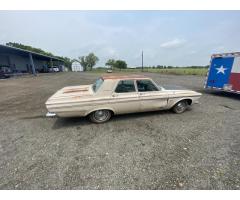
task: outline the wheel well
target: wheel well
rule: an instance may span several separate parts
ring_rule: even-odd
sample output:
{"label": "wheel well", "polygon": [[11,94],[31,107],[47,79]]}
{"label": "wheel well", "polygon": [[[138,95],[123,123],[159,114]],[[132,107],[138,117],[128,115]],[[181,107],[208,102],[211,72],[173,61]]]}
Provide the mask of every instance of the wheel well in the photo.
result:
{"label": "wheel well", "polygon": [[86,115],[88,116],[92,113],[98,110],[106,110],[110,111],[112,116],[114,115],[114,111],[110,109],[95,109],[97,110],[93,110]]}
{"label": "wheel well", "polygon": [[108,109],[111,113],[112,117],[114,114],[114,112],[112,110]]}
{"label": "wheel well", "polygon": [[182,101],[186,101],[188,105],[191,105],[192,104],[192,100],[190,99],[181,99],[181,100],[174,104],[174,106],[178,103]]}
{"label": "wheel well", "polygon": [[188,105],[191,105],[192,104],[192,100],[190,99],[184,99],[187,101]]}

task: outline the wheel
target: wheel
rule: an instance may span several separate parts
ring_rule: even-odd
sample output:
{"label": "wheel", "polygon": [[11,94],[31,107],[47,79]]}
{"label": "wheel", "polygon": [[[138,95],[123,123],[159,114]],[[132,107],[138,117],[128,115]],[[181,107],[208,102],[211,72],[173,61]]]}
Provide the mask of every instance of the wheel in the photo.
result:
{"label": "wheel", "polygon": [[173,111],[178,114],[182,113],[187,109],[188,105],[187,101],[184,100],[179,102],[173,107]]}
{"label": "wheel", "polygon": [[111,111],[107,110],[99,110],[92,112],[89,116],[89,118],[92,122],[97,123],[103,123],[109,120],[110,119],[112,114]]}

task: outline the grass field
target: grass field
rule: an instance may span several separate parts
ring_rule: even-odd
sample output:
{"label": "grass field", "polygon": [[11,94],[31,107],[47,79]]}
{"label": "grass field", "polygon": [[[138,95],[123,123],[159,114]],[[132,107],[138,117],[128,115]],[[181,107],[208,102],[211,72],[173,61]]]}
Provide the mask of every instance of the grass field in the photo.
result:
{"label": "grass field", "polygon": [[[176,68],[168,69],[148,68],[144,68],[144,70],[142,71],[146,72],[159,73],[166,74],[183,75],[196,75],[205,76],[207,73],[208,69],[206,68]],[[139,69],[124,69],[120,70],[118,69],[114,69],[113,72],[131,72],[136,73],[141,72],[141,69],[137,68]],[[100,73],[106,72],[107,69],[102,69],[102,68],[100,69],[94,69],[93,72]]]}

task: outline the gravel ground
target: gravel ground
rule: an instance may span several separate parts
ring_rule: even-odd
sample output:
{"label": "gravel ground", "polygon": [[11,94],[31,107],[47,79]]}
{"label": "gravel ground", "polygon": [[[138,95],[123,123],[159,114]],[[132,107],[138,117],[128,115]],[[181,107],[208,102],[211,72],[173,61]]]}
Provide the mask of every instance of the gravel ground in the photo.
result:
{"label": "gravel ground", "polygon": [[110,122],[100,125],[90,123],[86,118],[46,118],[45,100],[57,90],[68,85],[91,84],[98,74],[88,73],[60,73],[42,75],[35,77],[26,77],[4,80],[0,80],[0,173],[0,189],[240,189],[240,95],[236,95],[217,92],[203,92],[204,77],[196,76],[178,76],[149,73],[148,75],[161,84],[179,85],[202,92],[203,94],[199,105],[195,105],[188,111],[180,115],[167,111],[114,116]]}

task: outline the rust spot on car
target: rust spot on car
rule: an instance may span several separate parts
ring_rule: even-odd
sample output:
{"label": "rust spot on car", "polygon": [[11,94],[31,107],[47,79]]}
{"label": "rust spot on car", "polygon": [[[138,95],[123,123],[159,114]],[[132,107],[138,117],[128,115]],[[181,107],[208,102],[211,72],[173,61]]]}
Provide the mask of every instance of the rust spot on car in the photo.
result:
{"label": "rust spot on car", "polygon": [[82,89],[68,89],[63,92],[64,93],[69,93],[80,92],[84,92],[89,90],[86,88]]}
{"label": "rust spot on car", "polygon": [[[71,97],[73,99],[80,99],[84,97],[85,98],[86,97],[90,97],[92,95],[80,95]],[[89,99],[88,101],[90,102]]]}
{"label": "rust spot on car", "polygon": [[73,99],[79,99],[83,96],[75,96],[73,97],[71,98]]}

